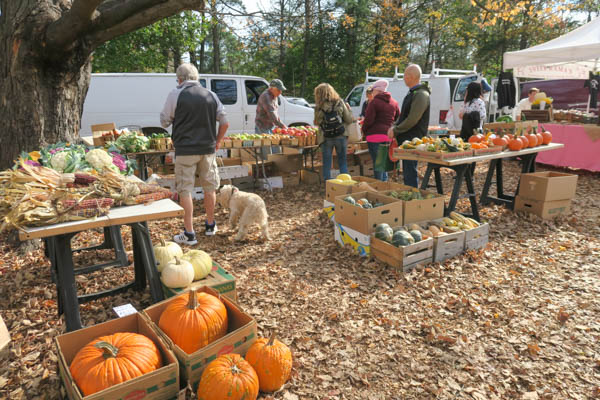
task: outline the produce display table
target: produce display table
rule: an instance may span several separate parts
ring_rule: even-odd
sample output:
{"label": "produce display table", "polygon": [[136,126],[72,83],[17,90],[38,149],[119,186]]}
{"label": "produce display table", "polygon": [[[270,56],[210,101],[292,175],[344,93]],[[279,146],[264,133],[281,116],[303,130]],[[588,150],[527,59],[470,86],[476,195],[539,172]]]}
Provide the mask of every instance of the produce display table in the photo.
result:
{"label": "produce display table", "polygon": [[150,150],[145,152],[127,153],[126,156],[129,157],[135,157],[138,165],[138,169],[140,172],[140,179],[145,182],[148,178],[148,172],[147,167],[149,158],[157,156],[163,156],[175,150]]}
{"label": "produce display table", "polygon": [[587,124],[561,124],[543,123],[542,126],[552,133],[554,141],[566,144],[564,148],[553,152],[540,154],[537,159],[537,162],[554,166],[579,168],[591,171],[600,171],[600,126]]}
{"label": "produce display table", "polygon": [[[556,143],[515,151],[505,151],[498,153],[444,160],[429,158],[416,154],[395,149],[394,156],[400,159],[427,162],[427,169],[420,189],[428,189],[432,172],[434,173],[437,193],[444,194],[439,168],[448,168],[457,172],[450,200],[445,210],[445,216],[455,210],[463,180],[467,189],[467,195],[470,201],[473,218],[480,221],[478,206],[471,172],[474,166],[478,162],[490,161],[481,199],[482,204],[493,202],[504,204],[510,208],[514,207],[514,196],[505,195],[503,191],[502,159],[513,157],[519,157],[522,164],[522,173],[535,172],[535,160],[538,153],[563,148],[564,144]],[[492,197],[488,195],[494,174],[496,174],[497,197]]]}
{"label": "produce display table", "polygon": [[[311,145],[309,146],[305,146],[301,148],[301,152],[303,159],[302,165],[304,170],[316,173],[319,179],[319,184],[321,184],[321,175],[318,170],[315,169],[314,164],[314,157],[321,145]],[[310,168],[309,165],[309,157],[310,159]]]}
{"label": "produce display table", "polygon": [[[145,287],[147,278],[149,283],[151,295],[154,302],[162,301],[163,297],[162,286],[157,272],[152,243],[148,228],[147,221],[180,216],[183,216],[183,209],[170,199],[164,199],[145,205],[128,206],[111,209],[108,215],[91,219],[56,224],[48,226],[25,229],[19,233],[20,240],[26,240],[36,238],[46,238],[51,244],[47,249],[53,268],[56,272],[56,281],[59,303],[65,315],[65,319],[68,331],[76,330],[82,328],[79,310],[79,303],[93,300],[124,291],[131,288],[142,291]],[[71,239],[76,233],[94,228],[117,227],[128,224],[131,228],[132,235],[135,281],[125,285],[100,292],[81,296],[77,296],[77,288],[75,280],[75,267],[73,261],[73,251],[71,247]],[[113,244],[120,242],[113,239]]]}
{"label": "produce display table", "polygon": [[250,154],[254,158],[255,168],[257,175],[253,175],[253,181],[255,190],[256,189],[259,176],[257,176],[260,171],[266,183],[269,191],[272,191],[272,187],[265,170],[265,158],[263,155],[262,148],[267,146],[253,146],[251,147],[243,147],[240,149]]}

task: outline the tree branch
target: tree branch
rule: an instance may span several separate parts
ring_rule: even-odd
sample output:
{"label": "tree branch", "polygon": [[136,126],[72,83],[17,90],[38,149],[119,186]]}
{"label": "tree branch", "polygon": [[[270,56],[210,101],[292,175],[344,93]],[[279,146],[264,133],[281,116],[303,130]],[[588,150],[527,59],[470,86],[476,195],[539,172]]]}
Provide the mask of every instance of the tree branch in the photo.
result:
{"label": "tree branch", "polygon": [[99,15],[93,22],[91,31],[86,36],[93,49],[105,42],[123,34],[131,32],[185,10],[202,10],[204,7],[204,0],[129,0],[125,1],[119,0],[110,0],[98,7]]}
{"label": "tree branch", "polygon": [[81,34],[88,29],[91,24],[95,10],[103,0],[73,0],[71,8],[58,19],[49,25],[46,34],[46,45],[53,49],[62,49],[70,47]]}
{"label": "tree branch", "polygon": [[484,5],[479,1],[477,0],[473,0],[474,3],[479,7],[485,11],[492,14],[494,13],[490,10]]}

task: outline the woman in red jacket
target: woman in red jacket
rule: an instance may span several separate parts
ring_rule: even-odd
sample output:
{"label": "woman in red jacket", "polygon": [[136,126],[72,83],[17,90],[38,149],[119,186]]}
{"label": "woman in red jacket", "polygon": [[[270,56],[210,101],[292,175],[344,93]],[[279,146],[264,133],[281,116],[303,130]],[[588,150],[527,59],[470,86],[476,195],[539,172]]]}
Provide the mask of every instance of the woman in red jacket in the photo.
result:
{"label": "woman in red jacket", "polygon": [[[386,91],[389,83],[387,80],[382,79],[377,81],[372,85],[374,97],[369,103],[366,112],[362,129],[368,143],[368,148],[374,164],[376,161],[379,145],[381,143],[388,143],[390,140],[387,134],[389,129],[400,115],[400,111],[397,102],[392,98],[390,93]],[[382,181],[387,181],[387,172],[383,171],[375,171],[375,178]]]}

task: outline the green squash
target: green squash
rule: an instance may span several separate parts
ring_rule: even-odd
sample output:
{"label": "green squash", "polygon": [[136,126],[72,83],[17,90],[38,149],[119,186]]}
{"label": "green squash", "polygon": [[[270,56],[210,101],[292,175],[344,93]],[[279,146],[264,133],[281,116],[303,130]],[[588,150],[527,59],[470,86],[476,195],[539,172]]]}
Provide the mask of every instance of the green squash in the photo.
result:
{"label": "green squash", "polygon": [[421,242],[419,241],[423,240],[422,233],[418,230],[412,230],[408,232],[413,237],[415,242]]}
{"label": "green squash", "polygon": [[404,246],[406,246],[414,243],[415,241],[413,237],[407,231],[403,230],[399,230],[393,234],[392,240],[392,244],[397,247]]}
{"label": "green squash", "polygon": [[352,196],[348,196],[343,199],[344,201],[349,203],[353,205],[356,205],[356,201]]}
{"label": "green squash", "polygon": [[393,228],[393,232],[395,233],[399,231],[406,231],[406,229],[404,227],[401,226]]}
{"label": "green squash", "polygon": [[391,227],[387,224],[380,224],[376,227],[375,236],[376,238],[391,243],[393,235],[393,231]]}

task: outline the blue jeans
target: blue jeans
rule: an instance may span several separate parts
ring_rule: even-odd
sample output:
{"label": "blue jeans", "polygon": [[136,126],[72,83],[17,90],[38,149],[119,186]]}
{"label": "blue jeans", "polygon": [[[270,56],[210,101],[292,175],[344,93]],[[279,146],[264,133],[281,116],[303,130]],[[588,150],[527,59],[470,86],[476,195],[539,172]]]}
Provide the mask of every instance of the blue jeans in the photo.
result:
{"label": "blue jeans", "polygon": [[403,172],[403,178],[404,184],[413,187],[418,188],[418,177],[417,166],[418,162],[411,160],[402,160]]}
{"label": "blue jeans", "polygon": [[[368,149],[374,164],[376,163],[377,156],[380,143],[368,142]],[[388,179],[388,173],[385,171],[380,171],[374,170],[374,178],[383,181],[387,181]]]}
{"label": "blue jeans", "polygon": [[347,137],[342,135],[334,138],[325,138],[322,144],[323,160],[323,177],[325,181],[331,179],[332,153],[334,147],[335,147],[337,156],[340,173],[347,173],[348,171],[346,159],[347,145]]}
{"label": "blue jeans", "polygon": [[272,127],[268,129],[262,129],[255,125],[255,133],[258,134],[272,134],[273,132],[273,128],[275,127]]}

